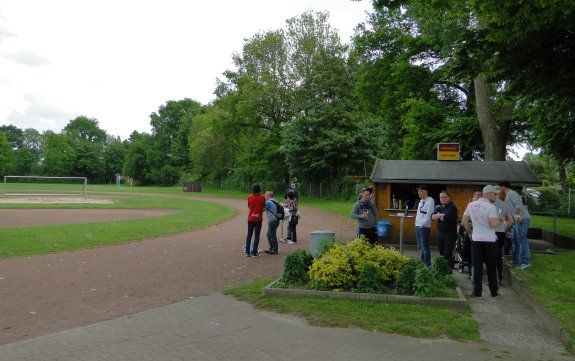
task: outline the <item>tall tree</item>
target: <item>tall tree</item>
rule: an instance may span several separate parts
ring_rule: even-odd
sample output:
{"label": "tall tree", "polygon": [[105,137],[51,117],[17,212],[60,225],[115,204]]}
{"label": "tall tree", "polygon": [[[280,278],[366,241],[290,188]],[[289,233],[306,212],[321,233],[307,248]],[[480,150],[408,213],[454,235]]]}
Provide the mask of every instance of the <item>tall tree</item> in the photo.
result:
{"label": "tall tree", "polygon": [[14,156],[12,147],[7,137],[3,131],[0,131],[0,176],[8,175],[13,167]]}

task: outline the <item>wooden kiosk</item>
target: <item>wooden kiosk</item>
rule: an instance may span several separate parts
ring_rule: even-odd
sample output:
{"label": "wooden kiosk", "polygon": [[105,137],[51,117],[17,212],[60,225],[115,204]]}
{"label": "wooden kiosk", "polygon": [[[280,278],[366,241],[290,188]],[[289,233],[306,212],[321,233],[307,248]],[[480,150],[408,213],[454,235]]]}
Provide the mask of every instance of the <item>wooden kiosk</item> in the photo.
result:
{"label": "wooden kiosk", "polygon": [[[378,159],[375,164],[370,178],[374,188],[373,198],[376,204],[381,220],[392,222],[388,237],[380,238],[380,243],[389,244],[399,244],[400,220],[396,215],[407,211],[407,215],[415,215],[418,201],[416,188],[422,183],[428,186],[430,196],[435,199],[435,204],[439,205],[439,193],[444,189],[451,195],[451,201],[457,206],[460,221],[466,207],[471,200],[475,190],[481,190],[485,185],[490,184],[496,185],[503,181],[509,181],[514,188],[521,188],[540,185],[540,181],[531,172],[524,161],[439,161],[417,160],[386,160]],[[415,234],[415,218],[405,218],[404,223],[404,244],[416,245]],[[432,222],[432,227],[430,244],[437,245],[437,237],[436,222]]]}

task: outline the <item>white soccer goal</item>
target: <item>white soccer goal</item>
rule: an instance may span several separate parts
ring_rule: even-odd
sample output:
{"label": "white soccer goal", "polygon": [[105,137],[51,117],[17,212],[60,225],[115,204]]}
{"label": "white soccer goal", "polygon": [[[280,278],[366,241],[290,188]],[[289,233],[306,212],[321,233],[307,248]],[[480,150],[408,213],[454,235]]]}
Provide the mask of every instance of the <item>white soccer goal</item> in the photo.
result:
{"label": "white soccer goal", "polygon": [[32,176],[4,176],[4,196],[85,196],[87,192],[87,177],[54,177]]}

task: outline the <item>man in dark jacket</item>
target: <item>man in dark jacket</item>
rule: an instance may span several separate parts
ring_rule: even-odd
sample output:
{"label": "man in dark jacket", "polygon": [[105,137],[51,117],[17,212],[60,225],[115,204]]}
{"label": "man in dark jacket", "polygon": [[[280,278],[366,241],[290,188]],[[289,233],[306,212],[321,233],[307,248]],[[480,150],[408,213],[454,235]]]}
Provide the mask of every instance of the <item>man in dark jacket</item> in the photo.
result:
{"label": "man in dark jacket", "polygon": [[358,220],[359,234],[366,237],[370,244],[374,245],[377,241],[377,231],[376,224],[379,219],[377,208],[370,199],[371,193],[367,189],[363,191],[361,199],[357,201],[352,210],[351,217]]}
{"label": "man in dark jacket", "polygon": [[453,252],[457,236],[457,230],[458,212],[456,206],[451,202],[449,194],[444,190],[439,194],[440,204],[436,207],[435,211],[432,215],[431,219],[438,222],[438,240],[439,252],[448,262],[450,269],[454,267]]}

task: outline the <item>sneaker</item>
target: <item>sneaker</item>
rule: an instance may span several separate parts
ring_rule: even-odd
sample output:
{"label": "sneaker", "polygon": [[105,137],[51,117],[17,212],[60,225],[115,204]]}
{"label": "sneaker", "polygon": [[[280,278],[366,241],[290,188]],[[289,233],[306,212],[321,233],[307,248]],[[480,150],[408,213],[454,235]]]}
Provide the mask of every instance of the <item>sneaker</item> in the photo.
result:
{"label": "sneaker", "polygon": [[252,253],[252,257],[258,257],[258,253]]}
{"label": "sneaker", "polygon": [[469,297],[475,298],[479,298],[477,299],[483,298],[480,294],[479,296],[473,293],[469,295],[471,296]]}
{"label": "sneaker", "polygon": [[278,242],[284,243],[287,241],[284,239],[278,239]]}
{"label": "sneaker", "polygon": [[501,298],[502,296],[502,294],[498,292],[496,295],[492,295],[493,298]]}
{"label": "sneaker", "polygon": [[246,254],[246,257],[251,257],[251,254],[247,253],[249,254]]}
{"label": "sneaker", "polygon": [[529,268],[532,265],[530,264],[523,264],[519,266],[518,265],[517,269],[522,270]]}
{"label": "sneaker", "polygon": [[288,245],[292,245],[297,243],[290,240],[288,242],[287,241]]}

